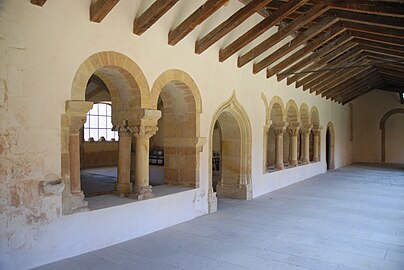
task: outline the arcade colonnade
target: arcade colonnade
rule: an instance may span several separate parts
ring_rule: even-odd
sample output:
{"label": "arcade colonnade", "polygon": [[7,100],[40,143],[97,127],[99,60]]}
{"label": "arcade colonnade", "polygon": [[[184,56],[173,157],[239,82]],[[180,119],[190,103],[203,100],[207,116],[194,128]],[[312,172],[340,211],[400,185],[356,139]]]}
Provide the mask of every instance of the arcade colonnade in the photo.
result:
{"label": "arcade colonnade", "polygon": [[[199,155],[206,140],[200,136],[200,114],[202,110],[202,101],[198,87],[191,77],[183,71],[174,69],[162,73],[155,81],[150,92],[145,76],[139,66],[127,56],[111,51],[95,53],[84,61],[78,69],[73,81],[70,100],[66,101],[65,112],[62,116],[62,177],[66,187],[62,194],[63,213],[68,214],[88,210],[87,203],[81,190],[80,169],[80,130],[86,120],[86,114],[93,107],[93,102],[87,101],[85,97],[86,88],[89,78],[93,75],[98,76],[107,86],[111,97],[113,129],[119,132],[119,152],[117,180],[115,191],[118,195],[130,197],[139,200],[153,198],[153,192],[149,182],[149,140],[158,130],[158,121],[164,114],[164,179],[164,183],[196,188],[200,185],[200,166]],[[285,107],[280,97],[276,96],[268,103],[263,95],[266,111],[266,121],[264,127],[264,173],[319,161],[320,157],[320,137],[321,129],[318,110],[313,106],[310,111],[306,104],[302,104],[299,109],[294,100],[289,100]],[[213,192],[211,174],[209,176],[209,212],[215,211],[216,196],[243,199],[252,199],[251,163],[252,135],[251,125],[246,112],[233,93],[232,97],[217,110],[211,123],[209,156],[211,160],[213,128],[218,123],[222,130],[222,160],[220,181],[217,185],[217,192]],[[131,140],[135,141],[135,162],[131,162]],[[164,105],[161,111],[156,108],[161,100]],[[181,109],[175,108],[181,102]],[[210,163],[209,171],[213,171]]]}

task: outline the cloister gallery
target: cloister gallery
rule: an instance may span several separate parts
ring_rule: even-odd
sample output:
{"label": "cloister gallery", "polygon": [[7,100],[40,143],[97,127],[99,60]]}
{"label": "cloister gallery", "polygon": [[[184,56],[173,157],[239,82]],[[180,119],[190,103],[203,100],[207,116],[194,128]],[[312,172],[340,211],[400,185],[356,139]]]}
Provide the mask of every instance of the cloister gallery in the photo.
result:
{"label": "cloister gallery", "polygon": [[[190,1],[16,0],[2,0],[0,7],[0,269],[27,269],[109,246],[218,211],[221,199],[250,200],[306,179],[356,162],[404,165],[403,49],[404,7],[401,1],[354,1],[279,0],[267,1],[206,0]],[[266,68],[266,77],[259,73]]]}

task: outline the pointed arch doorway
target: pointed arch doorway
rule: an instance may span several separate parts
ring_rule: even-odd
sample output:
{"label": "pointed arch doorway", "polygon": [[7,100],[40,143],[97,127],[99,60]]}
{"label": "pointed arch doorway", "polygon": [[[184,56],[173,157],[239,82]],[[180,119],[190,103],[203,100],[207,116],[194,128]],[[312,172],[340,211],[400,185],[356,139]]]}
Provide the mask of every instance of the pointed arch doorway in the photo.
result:
{"label": "pointed arch doorway", "polygon": [[252,198],[251,173],[251,126],[245,110],[238,101],[234,93],[231,98],[223,105],[218,109],[213,118],[210,130],[209,158],[210,162],[209,187],[209,213],[217,211],[217,197],[222,198],[228,198],[248,200]]}

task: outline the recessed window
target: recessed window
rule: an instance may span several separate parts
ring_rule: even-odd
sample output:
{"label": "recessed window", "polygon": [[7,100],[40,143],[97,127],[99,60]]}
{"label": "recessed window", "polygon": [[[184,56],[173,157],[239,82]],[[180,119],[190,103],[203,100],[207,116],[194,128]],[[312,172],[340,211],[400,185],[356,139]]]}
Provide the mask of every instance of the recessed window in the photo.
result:
{"label": "recessed window", "polygon": [[118,140],[118,132],[112,131],[111,110],[111,106],[110,102],[103,102],[101,103],[95,103],[92,109],[87,113],[87,117],[84,126],[84,137],[85,141],[101,141],[105,139],[107,141]]}

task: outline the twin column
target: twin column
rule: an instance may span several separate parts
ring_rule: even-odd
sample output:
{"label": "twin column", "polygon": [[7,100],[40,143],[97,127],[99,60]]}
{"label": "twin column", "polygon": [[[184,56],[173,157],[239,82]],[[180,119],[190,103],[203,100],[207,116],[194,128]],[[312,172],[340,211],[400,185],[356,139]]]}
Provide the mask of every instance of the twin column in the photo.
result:
{"label": "twin column", "polygon": [[[119,132],[119,153],[118,176],[117,182],[115,187],[116,193],[122,196],[129,196],[136,199],[141,200],[152,198],[155,196],[152,193],[152,188],[149,183],[149,140],[157,131],[157,126],[145,126],[141,125],[137,126],[131,126],[124,124],[113,128]],[[136,139],[135,147],[136,151],[135,162],[136,166],[135,175],[135,186],[133,189],[130,181],[131,153],[131,142],[132,134]]]}

